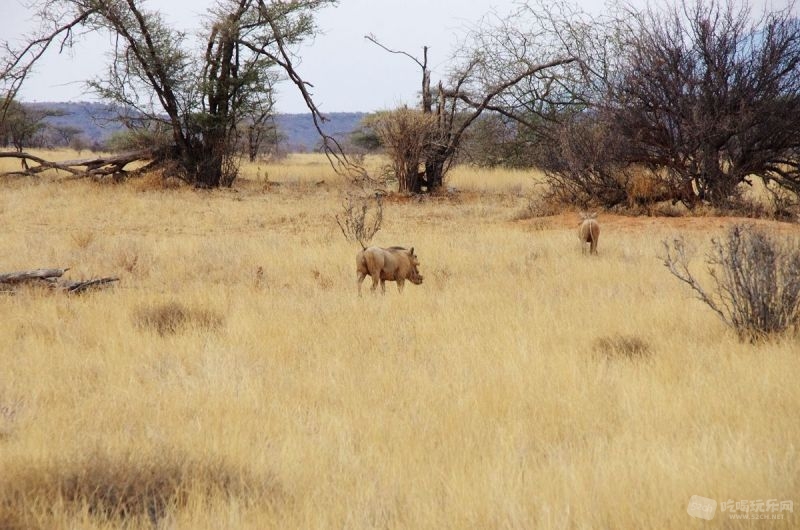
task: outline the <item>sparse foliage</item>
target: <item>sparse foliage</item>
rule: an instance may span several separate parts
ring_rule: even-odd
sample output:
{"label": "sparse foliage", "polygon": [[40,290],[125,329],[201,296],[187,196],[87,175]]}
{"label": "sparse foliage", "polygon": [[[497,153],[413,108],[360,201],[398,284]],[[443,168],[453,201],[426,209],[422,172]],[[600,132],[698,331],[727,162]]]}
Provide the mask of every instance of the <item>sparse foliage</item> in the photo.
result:
{"label": "sparse foliage", "polygon": [[753,341],[782,333],[797,328],[800,323],[800,243],[791,239],[781,240],[751,226],[735,225],[730,228],[725,237],[712,239],[712,250],[705,260],[712,283],[711,287],[703,286],[689,267],[690,254],[683,238],[676,239],[671,243],[664,241],[664,264],[673,275],[690,286],[700,300],[709,306],[726,324],[734,329],[740,339]]}
{"label": "sparse foliage", "polygon": [[39,146],[44,143],[43,133],[47,127],[46,118],[61,115],[60,111],[45,108],[26,106],[16,101],[5,99],[0,99],[0,146],[12,145],[16,152],[21,152],[27,147]]}
{"label": "sparse foliage", "polygon": [[372,198],[366,197],[356,198],[349,194],[343,202],[341,213],[335,215],[335,219],[345,238],[349,241],[358,242],[363,250],[367,247],[374,236],[380,229],[383,221],[383,209],[381,196],[377,194]]}
{"label": "sparse foliage", "polygon": [[[170,150],[154,153],[154,157],[177,161],[181,178],[200,187],[230,186],[237,176],[236,149],[242,123],[250,123],[258,129],[272,113],[272,87],[278,71],[282,73],[300,90],[326,145],[326,153],[341,154],[334,140],[322,133],[318,123],[325,119],[314,104],[306,82],[299,76],[293,65],[293,48],[316,31],[313,16],[322,7],[336,4],[336,0],[307,0],[287,2],[267,2],[263,0],[220,0],[208,13],[205,42],[199,55],[191,51],[186,34],[170,26],[160,11],[149,9],[142,0],[117,1],[37,0],[34,4],[41,23],[40,31],[19,49],[5,43],[0,63],[0,86],[13,98],[36,62],[51,45],[67,47],[85,31],[101,31],[112,35],[115,45],[106,77],[89,82],[90,87],[104,99],[117,104],[127,112],[125,123],[131,128],[161,122],[170,130],[172,144]],[[1,105],[0,116],[6,113],[7,105]],[[348,165],[342,154],[339,165]],[[258,144],[258,138],[252,137],[251,144]]]}
{"label": "sparse foliage", "polygon": [[142,123],[139,127],[125,129],[112,134],[105,143],[108,150],[114,152],[134,151],[150,149],[151,150],[166,150],[171,143],[171,132],[162,122],[152,122],[147,124]]}

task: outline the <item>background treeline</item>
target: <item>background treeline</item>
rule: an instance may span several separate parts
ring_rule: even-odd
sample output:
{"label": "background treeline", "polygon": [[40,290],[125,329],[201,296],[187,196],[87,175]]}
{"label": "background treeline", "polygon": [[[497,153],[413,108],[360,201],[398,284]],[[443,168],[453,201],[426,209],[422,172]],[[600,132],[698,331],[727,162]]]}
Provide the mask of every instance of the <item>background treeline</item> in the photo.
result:
{"label": "background treeline", "polygon": [[[127,130],[123,122],[119,119],[120,113],[118,108],[112,104],[95,102],[23,102],[0,126],[0,147],[12,147],[18,142],[25,148],[49,148],[68,147],[81,150],[105,151],[114,149],[114,138]],[[311,152],[319,147],[320,139],[309,113],[280,113],[273,116],[277,132],[277,141],[263,147],[266,152]],[[366,114],[358,112],[333,112],[325,115],[329,120],[325,125],[332,135],[344,139],[355,129]]]}

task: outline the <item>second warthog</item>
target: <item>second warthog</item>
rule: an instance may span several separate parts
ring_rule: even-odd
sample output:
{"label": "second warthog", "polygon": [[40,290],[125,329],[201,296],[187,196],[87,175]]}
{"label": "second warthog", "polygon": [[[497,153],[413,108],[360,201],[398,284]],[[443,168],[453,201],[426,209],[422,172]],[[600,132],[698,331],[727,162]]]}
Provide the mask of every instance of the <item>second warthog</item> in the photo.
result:
{"label": "second warthog", "polygon": [[585,254],[586,250],[586,244],[590,244],[590,254],[597,254],[597,247],[600,230],[600,226],[596,219],[596,214],[588,214],[582,213],[581,216],[582,220],[579,227],[578,235],[581,243],[582,253]]}
{"label": "second warthog", "polygon": [[357,269],[357,281],[359,296],[361,292],[361,285],[366,276],[370,275],[372,279],[371,291],[375,291],[379,281],[383,293],[385,293],[385,281],[396,281],[399,293],[403,290],[405,279],[417,285],[422,284],[423,278],[418,271],[419,262],[413,247],[409,250],[403,247],[396,247],[382,248],[373,246],[359,252],[356,259]]}

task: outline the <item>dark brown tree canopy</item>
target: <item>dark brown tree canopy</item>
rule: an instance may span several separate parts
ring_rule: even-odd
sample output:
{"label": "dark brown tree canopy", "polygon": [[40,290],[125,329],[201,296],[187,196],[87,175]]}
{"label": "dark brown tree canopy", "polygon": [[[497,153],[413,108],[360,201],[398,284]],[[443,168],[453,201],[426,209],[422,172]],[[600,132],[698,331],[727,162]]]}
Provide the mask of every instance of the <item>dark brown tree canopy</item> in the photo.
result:
{"label": "dark brown tree canopy", "polygon": [[580,76],[563,82],[572,84],[585,103],[562,113],[557,125],[546,130],[547,156],[541,161],[557,188],[579,202],[594,202],[611,206],[630,199],[631,174],[648,170],[656,201],[667,197],[691,206],[699,201],[722,205],[728,203],[753,176],[800,193],[800,79],[800,20],[793,15],[793,5],[756,16],[750,8],[732,0],[680,0],[670,6],[637,10],[629,7],[588,24],[585,18],[553,18],[561,42],[580,57]]}
{"label": "dark brown tree canopy", "polygon": [[678,5],[662,13],[647,11],[629,19],[628,40],[625,47],[628,73],[615,88],[614,114],[623,134],[632,141],[631,160],[670,169],[673,179],[693,185],[697,198],[721,204],[732,196],[736,187],[753,174],[800,192],[800,131],[796,124],[800,122],[800,21],[788,11],[772,11],[755,20],[749,10],[727,2],[712,0]]}

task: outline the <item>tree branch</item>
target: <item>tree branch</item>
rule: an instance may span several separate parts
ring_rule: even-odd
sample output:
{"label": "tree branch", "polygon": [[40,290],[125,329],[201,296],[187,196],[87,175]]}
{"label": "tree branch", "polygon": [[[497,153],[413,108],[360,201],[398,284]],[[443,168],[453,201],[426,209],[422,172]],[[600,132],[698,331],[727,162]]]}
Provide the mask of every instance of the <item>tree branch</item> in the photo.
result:
{"label": "tree branch", "polygon": [[369,34],[364,36],[364,38],[372,42],[376,45],[388,52],[394,54],[404,55],[412,60],[424,70],[426,69],[426,65],[421,61],[412,55],[404,51],[396,50],[391,49],[379,42],[373,34]]}
{"label": "tree branch", "polygon": [[56,38],[63,34],[63,38],[60,45],[60,51],[62,50],[71,35],[72,29],[86,21],[97,10],[87,10],[66,23],[57,25],[56,29],[49,33],[36,38],[30,42],[21,50],[14,52],[8,43],[4,42],[2,47],[9,53],[10,59],[0,71],[0,81],[10,85],[6,90],[4,97],[0,103],[0,123],[4,120],[10,104],[16,99],[16,95],[37,61],[41,58]]}

